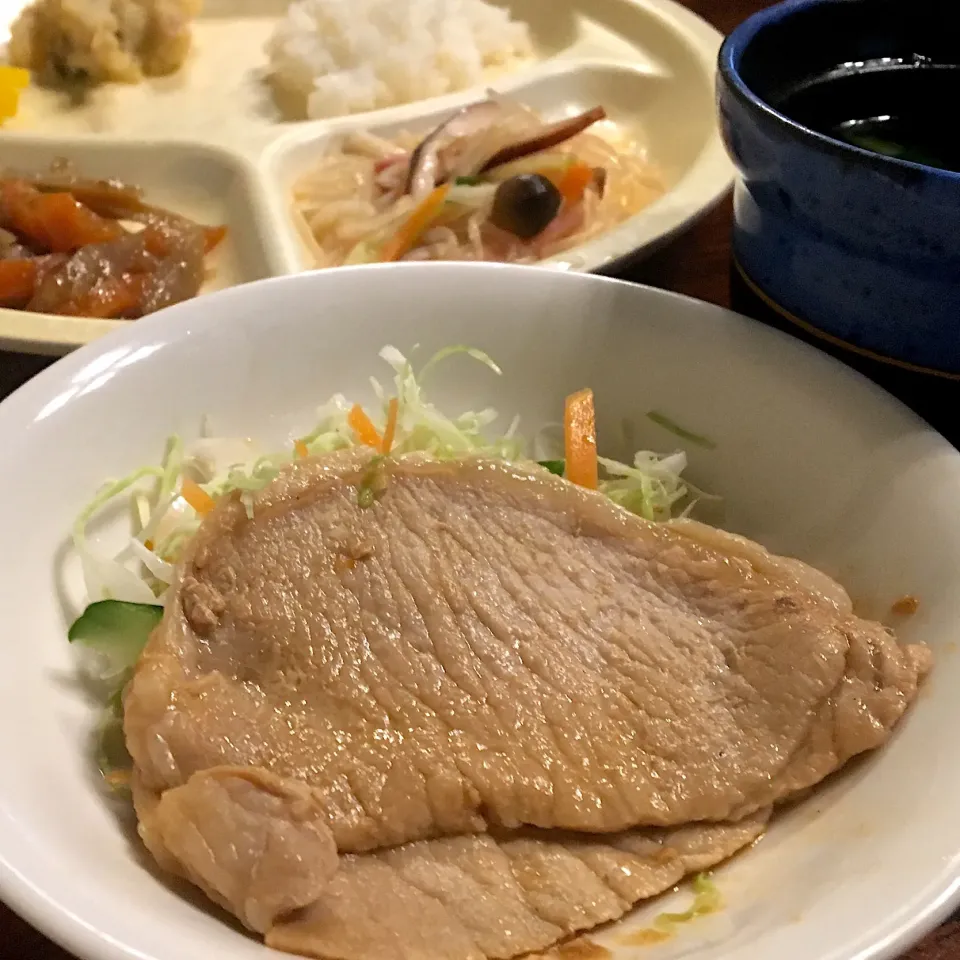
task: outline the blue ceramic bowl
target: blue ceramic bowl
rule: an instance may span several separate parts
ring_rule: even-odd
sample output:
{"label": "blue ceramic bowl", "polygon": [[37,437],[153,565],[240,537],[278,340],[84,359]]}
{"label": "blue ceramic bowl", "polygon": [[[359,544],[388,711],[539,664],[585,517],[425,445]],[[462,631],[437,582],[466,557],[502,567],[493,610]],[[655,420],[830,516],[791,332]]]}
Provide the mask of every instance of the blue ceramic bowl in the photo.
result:
{"label": "blue ceramic bowl", "polygon": [[[789,0],[751,17],[729,36],[720,51],[718,95],[724,141],[740,173],[735,189],[734,258],[746,283],[782,317],[832,343],[882,361],[926,373],[960,379],[960,174],[876,154],[814,131],[780,112],[791,92],[840,64],[854,72],[884,63],[902,62],[903,69],[921,69],[926,62],[958,63],[958,0]],[[946,104],[944,122],[955,123]]]}

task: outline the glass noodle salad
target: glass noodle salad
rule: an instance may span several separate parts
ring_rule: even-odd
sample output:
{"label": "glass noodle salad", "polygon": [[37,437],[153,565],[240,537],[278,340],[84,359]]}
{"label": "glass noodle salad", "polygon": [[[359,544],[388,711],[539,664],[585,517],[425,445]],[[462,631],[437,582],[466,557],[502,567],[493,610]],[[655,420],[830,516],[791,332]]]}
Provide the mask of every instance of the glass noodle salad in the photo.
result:
{"label": "glass noodle salad", "polygon": [[[372,379],[379,409],[369,412],[338,393],[319,409],[316,425],[309,433],[292,441],[287,449],[261,455],[250,440],[205,435],[187,444],[178,436],[169,437],[161,462],[137,468],[125,477],[105,483],[75,521],[71,536],[82,565],[87,607],[70,629],[70,639],[86,649],[85,666],[103,686],[109,709],[102,742],[114,745],[101,753],[101,769],[112,784],[123,785],[125,767],[119,729],[122,690],[148,637],[161,616],[167,588],[172,583],[180,553],[218,498],[237,491],[252,517],[252,494],[273,480],[284,467],[302,458],[363,445],[395,458],[419,452],[441,459],[480,455],[540,468],[600,492],[630,511],[654,522],[686,513],[699,493],[681,477],[687,462],[684,452],[662,455],[648,451],[636,452],[632,463],[622,463],[597,456],[592,392],[583,389],[567,398],[562,422],[542,429],[530,444],[520,436],[518,417],[499,435],[486,432],[499,417],[492,407],[450,416],[427,399],[424,388],[437,365],[461,354],[501,374],[495,362],[483,352],[463,345],[441,350],[415,372],[412,362],[390,345],[379,354],[394,372],[392,389]],[[107,506],[125,498],[131,504],[134,529],[119,552],[107,551],[88,536],[88,528]],[[362,507],[373,505],[375,493],[360,486],[357,502]],[[650,414],[652,420],[665,427],[663,415]]]}
{"label": "glass noodle salad", "polygon": [[365,130],[352,130],[313,164],[294,186],[294,217],[318,267],[402,260],[467,260],[533,263],[559,254],[611,230],[656,200],[666,190],[663,176],[626,132],[608,119],[602,105],[550,123],[527,105],[491,91],[487,99],[455,111],[430,132],[399,131],[388,139]]}

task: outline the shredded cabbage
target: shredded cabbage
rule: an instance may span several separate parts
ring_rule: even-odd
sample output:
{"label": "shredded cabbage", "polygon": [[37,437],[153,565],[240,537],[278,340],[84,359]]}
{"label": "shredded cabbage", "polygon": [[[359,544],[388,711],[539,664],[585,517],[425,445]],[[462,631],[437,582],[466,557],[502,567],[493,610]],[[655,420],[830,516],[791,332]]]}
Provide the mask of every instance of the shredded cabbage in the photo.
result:
{"label": "shredded cabbage", "polygon": [[723,906],[723,900],[720,892],[708,874],[701,873],[694,876],[692,882],[694,901],[687,910],[679,913],[671,913],[663,912],[657,915],[650,927],[643,928],[630,934],[628,939],[629,945],[642,946],[656,944],[672,938],[677,932],[678,926],[696,919],[719,911]]}
{"label": "shredded cabbage", "polygon": [[723,907],[723,901],[720,892],[707,873],[701,873],[694,876],[692,883],[694,898],[693,902],[687,910],[679,913],[660,913],[654,920],[654,927],[668,934],[673,933],[676,925],[688,922],[699,917],[715,913]]}
{"label": "shredded cabbage", "polygon": [[[291,439],[286,451],[260,453],[250,440],[204,436],[186,445],[179,436],[170,437],[160,464],[139,467],[124,477],[106,483],[80,513],[73,527],[73,541],[81,561],[88,603],[109,599],[142,604],[161,603],[183,546],[197,530],[201,518],[179,493],[183,479],[188,477],[214,498],[238,490],[250,513],[253,494],[274,479],[305,447],[309,455],[324,454],[358,444],[348,420],[352,404],[338,393],[318,409],[316,426],[305,436]],[[488,433],[499,414],[493,407],[449,416],[425,398],[424,385],[438,365],[460,355],[486,366],[494,375],[502,375],[499,366],[482,351],[461,344],[437,352],[416,374],[410,360],[392,345],[380,350],[380,357],[393,371],[393,388],[389,391],[375,378],[371,382],[381,410],[371,418],[382,431],[391,395],[399,401],[392,457],[423,451],[441,460],[466,455],[483,455],[522,464],[536,463],[550,428],[540,431],[531,447],[519,434],[519,417],[500,435]],[[603,472],[599,489],[618,505],[652,521],[663,521],[687,509],[699,493],[681,477],[688,461],[682,452],[663,455],[640,450],[630,465],[601,458]],[[97,548],[88,535],[88,528],[106,506],[123,497],[129,497],[136,526],[125,547],[113,555]],[[554,457],[543,468],[562,473],[563,463]]]}

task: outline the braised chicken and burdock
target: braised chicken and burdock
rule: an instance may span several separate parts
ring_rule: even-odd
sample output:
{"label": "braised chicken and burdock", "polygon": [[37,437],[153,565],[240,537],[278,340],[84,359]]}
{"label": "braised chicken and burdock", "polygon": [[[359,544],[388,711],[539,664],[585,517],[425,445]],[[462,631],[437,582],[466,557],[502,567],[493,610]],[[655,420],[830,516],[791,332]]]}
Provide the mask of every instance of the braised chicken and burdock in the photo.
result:
{"label": "braised chicken and burdock", "polygon": [[[448,416],[425,398],[423,387],[437,361],[464,352],[493,367],[486,355],[453,347],[414,373],[407,358],[390,347],[381,353],[396,373],[392,390],[376,383],[376,411],[334,396],[314,428],[280,452],[262,454],[243,441],[208,436],[186,445],[172,437],[164,459],[105,486],[77,520],[73,540],[82,560],[90,604],[70,630],[71,640],[98,655],[93,667],[112,692],[107,730],[122,731],[127,752],[100,759],[109,782],[131,789],[142,841],[163,870],[192,882],[273,948],[333,960],[502,960],[545,951],[569,937],[613,920],[693,873],[698,897],[689,917],[716,909],[718,896],[702,873],[759,838],[779,805],[798,799],[855,756],[884,745],[914,699],[931,660],[926,646],[901,644],[885,626],[857,617],[843,588],[821,572],[686,516],[699,493],[684,479],[685,455],[639,452],[627,464],[599,456],[592,391],[568,396],[552,449],[532,453],[514,425],[498,436],[487,433],[497,414],[489,408]],[[86,533],[91,519],[116,497],[131,497],[137,526],[121,556],[103,550]]]}
{"label": "braised chicken and burdock", "polygon": [[134,319],[196,296],[207,274],[206,258],[226,236],[225,226],[203,226],[175,212],[149,205],[138,188],[118,182],[82,178],[67,163],[59,163],[41,176],[10,173],[0,176],[0,306],[32,312],[104,319]]}
{"label": "braised chicken and burdock", "polygon": [[556,255],[601,235],[653,202],[665,189],[661,175],[622,131],[607,122],[601,105],[553,122],[543,120],[534,110],[510,98],[495,95],[454,112],[425,136],[404,132],[389,140],[366,131],[353,131],[312,166],[294,186],[294,214],[319,267],[399,260],[487,260],[530,263]]}

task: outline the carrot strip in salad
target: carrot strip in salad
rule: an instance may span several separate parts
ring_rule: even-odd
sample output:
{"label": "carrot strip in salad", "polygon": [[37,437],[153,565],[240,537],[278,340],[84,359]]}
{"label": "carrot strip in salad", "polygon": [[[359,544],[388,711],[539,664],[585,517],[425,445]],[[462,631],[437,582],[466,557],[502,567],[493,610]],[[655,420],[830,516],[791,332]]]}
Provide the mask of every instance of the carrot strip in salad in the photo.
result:
{"label": "carrot strip in salad", "polygon": [[224,224],[219,226],[204,227],[203,231],[205,243],[205,253],[209,254],[220,244],[227,234],[227,228]]}
{"label": "carrot strip in salad", "polygon": [[577,162],[571,165],[563,174],[557,186],[566,204],[575,204],[581,200],[586,189],[594,178],[593,168],[585,164]]}
{"label": "carrot strip in salad", "polygon": [[397,231],[385,244],[381,252],[380,260],[384,262],[392,262],[400,259],[413,247],[420,236],[429,226],[437,216],[445,203],[450,187],[449,183],[437,187],[428,194],[401,225]]}
{"label": "carrot strip in salad", "polygon": [[131,780],[131,771],[123,769],[116,769],[114,770],[109,770],[103,773],[103,778],[107,785],[113,789],[123,789],[129,787]]}
{"label": "carrot strip in salad", "polygon": [[294,448],[296,456],[300,458],[306,458],[309,454],[309,450],[303,440],[299,439],[294,442]]}
{"label": "carrot strip in salad", "polygon": [[596,489],[598,485],[598,469],[594,401],[592,390],[584,389],[566,397],[564,416],[564,441],[567,479],[576,484],[589,489]]}
{"label": "carrot strip in salad", "polygon": [[213,498],[194,481],[187,477],[182,480],[180,493],[184,500],[201,516],[209,513],[216,506]]}
{"label": "carrot strip in salad", "polygon": [[359,404],[355,404],[351,409],[348,415],[348,423],[355,433],[362,444],[380,450],[382,443],[381,438],[373,423]]}
{"label": "carrot strip in salad", "polygon": [[387,421],[385,426],[382,444],[382,453],[387,456],[390,453],[395,437],[398,415],[399,403],[397,398],[394,397],[389,400]]}

